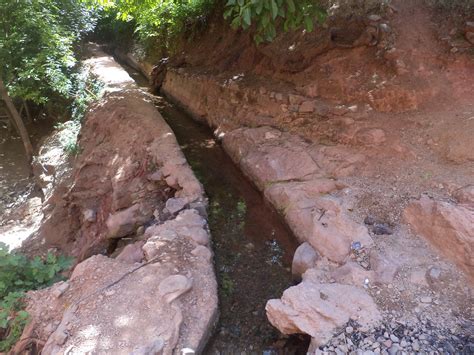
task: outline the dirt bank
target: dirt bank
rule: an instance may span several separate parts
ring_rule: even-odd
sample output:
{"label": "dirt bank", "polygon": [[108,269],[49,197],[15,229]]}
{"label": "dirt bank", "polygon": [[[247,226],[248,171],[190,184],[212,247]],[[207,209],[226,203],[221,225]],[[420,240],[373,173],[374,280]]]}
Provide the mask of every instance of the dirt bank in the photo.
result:
{"label": "dirt bank", "polygon": [[40,250],[55,248],[59,252],[73,255],[78,262],[69,281],[57,284],[47,289],[28,293],[28,310],[31,320],[14,352],[20,352],[28,348],[39,348],[46,354],[73,352],[105,352],[117,354],[181,353],[186,348],[200,353],[206,343],[217,314],[217,288],[214,274],[212,252],[209,248],[210,239],[206,218],[206,201],[202,187],[188,165],[171,130],[156,110],[148,95],[139,90],[127,73],[109,56],[92,45],[91,58],[86,63],[106,86],[106,95],[90,108],[80,133],[79,143],[81,150],[69,177],[56,186],[44,204],[45,218],[38,234],[28,246]]}

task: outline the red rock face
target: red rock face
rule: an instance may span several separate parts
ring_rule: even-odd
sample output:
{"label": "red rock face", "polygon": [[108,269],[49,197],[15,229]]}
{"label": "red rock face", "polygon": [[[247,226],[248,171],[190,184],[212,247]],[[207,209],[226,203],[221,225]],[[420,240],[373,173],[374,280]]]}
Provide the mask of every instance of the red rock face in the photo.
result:
{"label": "red rock face", "polygon": [[474,209],[465,205],[456,205],[448,202],[433,200],[425,196],[409,205],[404,212],[405,220],[409,223],[416,233],[422,236],[443,254],[458,265],[472,278],[474,278]]}

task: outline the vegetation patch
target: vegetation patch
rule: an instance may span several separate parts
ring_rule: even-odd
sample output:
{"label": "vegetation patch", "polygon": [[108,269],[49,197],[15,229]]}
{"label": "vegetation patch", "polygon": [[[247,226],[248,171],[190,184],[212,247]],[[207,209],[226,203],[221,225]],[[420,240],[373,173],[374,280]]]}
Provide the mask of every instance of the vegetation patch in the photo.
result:
{"label": "vegetation patch", "polygon": [[14,252],[10,253],[7,246],[0,242],[0,352],[6,352],[16,343],[28,321],[28,313],[24,310],[25,306],[24,299],[26,291],[39,289],[49,286],[58,281],[64,279],[62,272],[70,268],[73,262],[72,258],[61,256],[56,256],[50,252],[44,259],[37,256],[33,258],[29,258],[22,254]]}

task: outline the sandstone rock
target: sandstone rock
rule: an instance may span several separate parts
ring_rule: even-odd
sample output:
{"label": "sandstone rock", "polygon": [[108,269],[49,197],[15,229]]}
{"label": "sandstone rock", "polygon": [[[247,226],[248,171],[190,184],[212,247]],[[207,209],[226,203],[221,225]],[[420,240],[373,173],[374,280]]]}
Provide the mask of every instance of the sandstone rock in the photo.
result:
{"label": "sandstone rock", "polygon": [[[213,274],[212,262],[188,256],[177,250],[180,242],[176,240],[174,245],[167,249],[169,260],[165,263],[154,263],[143,266],[137,270],[135,266],[99,255],[90,258],[79,264],[70,282],[70,290],[67,297],[53,298],[50,293],[53,288],[37,291],[29,297],[29,311],[36,335],[45,343],[43,354],[63,354],[73,347],[79,353],[131,353],[142,354],[161,353],[166,354],[179,353],[180,349],[188,347],[202,351],[217,313],[217,287]],[[57,329],[51,334],[43,330],[41,318],[44,314],[44,308],[51,310],[47,312],[48,321],[58,324]],[[182,301],[185,293],[191,297],[194,303]],[[179,267],[187,275],[177,274],[174,270]]]}
{"label": "sandstone rock", "polygon": [[158,338],[151,343],[144,346],[142,346],[132,352],[131,355],[147,355],[151,354],[156,355],[162,355],[163,353],[163,349],[165,345],[165,344],[163,340],[164,339]]}
{"label": "sandstone rock", "polygon": [[370,264],[372,269],[375,273],[374,277],[374,281],[380,283],[384,284],[388,284],[392,283],[398,270],[400,266],[398,260],[395,259],[387,255],[381,253],[375,250],[372,250],[369,255]]}
{"label": "sandstone rock", "polygon": [[304,113],[310,113],[314,112],[315,108],[315,103],[312,101],[305,101],[300,105],[299,110],[299,112]]}
{"label": "sandstone rock", "polygon": [[337,188],[335,183],[328,180],[318,180],[302,183],[292,183],[278,184],[270,187],[265,191],[265,195],[277,209],[282,210],[288,224],[299,240],[307,242],[322,255],[335,262],[342,263],[348,256],[352,242],[359,242],[365,247],[372,247],[373,241],[369,235],[366,227],[358,224],[349,218],[342,203],[338,198],[330,196],[320,196],[321,191]]}
{"label": "sandstone rock", "polygon": [[58,282],[60,283],[55,284],[52,290],[52,293],[54,297],[58,298],[62,296],[67,290],[69,287],[69,283],[67,282]]}
{"label": "sandstone rock", "polygon": [[[270,183],[279,181],[283,181],[308,178],[321,170],[307,151],[307,144],[299,138],[269,127],[258,127],[260,128],[242,129],[237,129],[227,134],[224,138],[223,143],[224,147],[234,161],[239,164],[244,173],[262,190]],[[268,132],[279,134],[281,137],[277,140],[268,140],[264,138]]]}
{"label": "sandstone rock", "polygon": [[356,152],[352,149],[342,146],[316,146],[309,151],[311,156],[323,170],[329,176],[337,178],[353,175],[356,171],[362,167],[366,159],[365,155]]}
{"label": "sandstone rock", "polygon": [[212,253],[208,248],[201,245],[200,245],[193,249],[191,253],[191,254],[195,256],[204,260],[205,261],[210,262],[212,259]]}
{"label": "sandstone rock", "polygon": [[137,204],[130,207],[122,211],[109,215],[106,222],[108,233],[107,237],[112,239],[113,238],[120,238],[125,236],[134,232],[139,225],[144,223],[150,219],[152,215],[152,212],[144,212],[142,206]]}
{"label": "sandstone rock", "polygon": [[312,338],[312,344],[321,345],[330,339],[337,328],[341,327],[351,319],[355,320],[364,327],[374,326],[382,318],[373,300],[363,289],[349,285],[331,284],[319,284],[303,279],[302,283],[286,290],[281,299],[273,299],[268,301],[266,307],[267,316],[270,322],[284,334],[291,334],[300,333],[309,334]]}
{"label": "sandstone rock", "polygon": [[166,205],[165,206],[168,211],[172,214],[174,214],[180,211],[186,207],[187,201],[185,198],[171,198],[166,201]]}
{"label": "sandstone rock", "polygon": [[288,97],[290,105],[299,105],[304,101],[304,97],[300,95],[289,94]]}
{"label": "sandstone rock", "polygon": [[318,255],[309,243],[305,242],[298,247],[295,252],[292,263],[292,274],[294,279],[299,280],[306,270],[311,268],[315,266],[318,259]]}
{"label": "sandstone rock", "polygon": [[188,238],[201,245],[208,245],[209,243],[209,234],[201,227],[194,227],[190,228],[186,227],[183,227],[178,229],[178,235]]}
{"label": "sandstone rock", "polygon": [[365,129],[358,132],[357,133],[357,141],[361,144],[368,146],[379,145],[386,141],[386,137],[385,132],[381,129],[371,128],[373,129]]}
{"label": "sandstone rock", "polygon": [[467,185],[455,191],[453,195],[456,198],[459,203],[464,204],[469,204],[469,205],[474,207],[474,185]]}
{"label": "sandstone rock", "polygon": [[162,180],[163,176],[163,172],[162,174],[161,170],[158,170],[153,173],[149,175],[148,176],[148,180],[153,181],[158,181]]}
{"label": "sandstone rock", "polygon": [[336,269],[331,272],[331,276],[337,283],[357,286],[362,288],[365,284],[367,279],[371,282],[373,282],[375,278],[375,274],[374,271],[368,271],[363,268],[355,262],[349,261],[344,265]]}
{"label": "sandstone rock", "polygon": [[437,200],[433,200],[428,197],[424,196],[419,200],[413,202],[404,210],[404,218],[411,226],[415,232],[426,239],[443,254],[461,267],[470,277],[474,277],[474,210],[465,206]]}
{"label": "sandstone rock", "polygon": [[182,275],[172,275],[163,280],[160,284],[158,288],[158,294],[165,299],[167,303],[170,303],[183,294],[189,291],[192,287],[192,282],[186,277]]}
{"label": "sandstone rock", "polygon": [[144,258],[144,253],[142,249],[142,248],[144,244],[143,242],[137,242],[137,243],[126,245],[124,248],[116,258],[116,260],[118,260],[127,263],[141,263]]}

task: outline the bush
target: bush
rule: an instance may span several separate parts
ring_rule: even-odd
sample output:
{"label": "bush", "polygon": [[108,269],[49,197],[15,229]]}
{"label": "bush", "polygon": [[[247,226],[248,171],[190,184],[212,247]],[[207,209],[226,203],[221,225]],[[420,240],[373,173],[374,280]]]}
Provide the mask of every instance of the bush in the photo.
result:
{"label": "bush", "polygon": [[16,342],[21,335],[22,331],[28,320],[28,315],[24,310],[25,305],[23,299],[26,291],[43,288],[63,279],[62,272],[70,268],[73,262],[72,258],[61,256],[56,256],[50,253],[43,259],[37,256],[31,259],[22,254],[9,252],[8,247],[4,244],[0,242],[0,352],[8,351]]}
{"label": "bush", "polygon": [[[116,19],[133,24],[135,30],[141,43],[147,47],[158,43],[165,49],[169,49],[173,47],[174,40],[180,35],[187,31],[192,32],[194,28],[204,22],[215,6],[217,1],[213,0],[171,0],[153,1],[131,0],[98,0],[95,2],[102,6],[110,14],[114,14]],[[110,16],[105,15],[99,24],[99,28],[103,27],[110,28],[118,28],[115,24],[110,22]]]}
{"label": "bush", "polygon": [[303,26],[308,32],[313,30],[315,17],[320,22],[324,22],[326,15],[326,10],[320,6],[313,0],[228,0],[223,17],[232,19],[231,25],[235,28],[241,27],[247,30],[252,24],[256,24],[256,32],[254,38],[257,44],[266,41],[271,41],[275,38],[278,29],[294,30]]}

